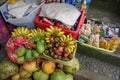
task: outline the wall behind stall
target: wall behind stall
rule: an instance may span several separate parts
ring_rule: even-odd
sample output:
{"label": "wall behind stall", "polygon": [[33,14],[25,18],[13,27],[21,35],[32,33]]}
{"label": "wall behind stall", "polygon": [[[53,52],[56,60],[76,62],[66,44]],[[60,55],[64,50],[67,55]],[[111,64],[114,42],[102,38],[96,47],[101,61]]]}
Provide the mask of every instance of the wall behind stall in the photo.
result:
{"label": "wall behind stall", "polygon": [[92,0],[90,6],[90,8],[94,8],[97,9],[95,8],[100,9],[106,10],[113,13],[120,14],[120,0]]}

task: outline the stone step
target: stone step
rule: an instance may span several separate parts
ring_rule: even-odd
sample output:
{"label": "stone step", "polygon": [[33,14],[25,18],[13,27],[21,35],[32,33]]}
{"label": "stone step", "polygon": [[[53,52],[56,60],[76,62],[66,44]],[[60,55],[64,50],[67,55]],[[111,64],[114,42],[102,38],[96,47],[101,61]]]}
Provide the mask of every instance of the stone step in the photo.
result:
{"label": "stone step", "polygon": [[119,78],[120,72],[120,67],[114,65],[100,60],[93,57],[88,56],[84,54],[78,53],[76,53],[76,57],[79,59],[80,65],[80,70],[76,73],[74,74],[77,76],[81,76],[89,80],[89,79],[92,80],[99,80],[97,79],[96,79],[97,77],[101,79],[100,80],[120,80],[120,76]]}
{"label": "stone step", "polygon": [[76,80],[112,80],[112,78],[107,77],[94,72],[87,70],[82,70],[84,69],[80,70],[79,72],[73,74],[75,78],[73,79]]}

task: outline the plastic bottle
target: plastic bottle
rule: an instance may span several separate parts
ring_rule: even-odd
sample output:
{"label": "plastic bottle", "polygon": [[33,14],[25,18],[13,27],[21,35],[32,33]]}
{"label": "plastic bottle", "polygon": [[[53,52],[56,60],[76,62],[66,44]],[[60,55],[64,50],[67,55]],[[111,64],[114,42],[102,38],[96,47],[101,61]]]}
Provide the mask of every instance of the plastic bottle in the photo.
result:
{"label": "plastic bottle", "polygon": [[89,6],[91,2],[91,0],[86,0],[86,5],[87,3],[86,9],[86,13],[89,8]]}
{"label": "plastic bottle", "polygon": [[65,0],[61,0],[61,3],[65,3]]}
{"label": "plastic bottle", "polygon": [[71,0],[71,3],[74,7],[76,4],[76,0]]}
{"label": "plastic bottle", "polygon": [[76,6],[75,4],[76,8],[80,9],[81,8],[81,4],[82,0],[76,0]]}
{"label": "plastic bottle", "polygon": [[17,0],[8,0],[8,3],[13,4],[17,2]]}
{"label": "plastic bottle", "polygon": [[71,4],[71,0],[65,0],[65,3],[70,4]]}
{"label": "plastic bottle", "polygon": [[86,10],[87,4],[86,5],[86,0],[84,0],[81,6],[82,11],[83,10]]}

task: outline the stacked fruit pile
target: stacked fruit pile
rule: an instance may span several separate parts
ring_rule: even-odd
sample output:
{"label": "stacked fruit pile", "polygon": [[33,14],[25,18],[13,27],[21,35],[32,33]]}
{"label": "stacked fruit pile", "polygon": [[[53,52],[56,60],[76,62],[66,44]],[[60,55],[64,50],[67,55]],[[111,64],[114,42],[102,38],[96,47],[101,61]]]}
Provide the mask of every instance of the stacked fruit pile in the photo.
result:
{"label": "stacked fruit pile", "polygon": [[72,35],[68,34],[70,35],[65,35],[63,31],[62,32],[61,28],[59,28],[55,27],[55,28],[51,26],[48,28],[46,28],[46,38],[45,38],[47,46],[46,47],[45,54],[46,54],[56,59],[67,60],[69,60],[73,58],[74,56],[74,54],[73,54],[76,47],[76,45],[74,39],[73,40]]}
{"label": "stacked fruit pile", "polygon": [[72,77],[71,73],[74,72],[78,71],[80,67],[79,62],[77,58],[73,58],[73,65],[71,66],[64,65],[57,63],[55,63],[55,62],[51,60],[43,59],[40,58],[35,61],[28,64],[24,64],[18,65],[9,60],[3,61],[0,65],[0,80],[8,80],[9,77],[9,80],[73,80],[73,75]]}
{"label": "stacked fruit pile", "polygon": [[80,66],[79,63],[78,59],[74,58],[73,60],[74,64],[71,66],[61,65],[62,67],[61,66],[60,68],[60,64],[56,64],[54,61],[50,60],[40,60],[42,59],[37,60],[37,62],[35,61],[28,64],[25,64],[21,65],[19,71],[13,75],[12,74],[11,80],[73,80],[73,77],[71,73],[74,72],[78,71]]}
{"label": "stacked fruit pile", "polygon": [[47,56],[52,58],[55,59],[65,60],[69,60],[73,59],[74,55],[75,55],[76,45],[75,41],[70,34],[66,35],[64,33],[61,28],[50,26],[51,27],[44,29],[46,30],[39,29],[41,28],[34,29],[30,29],[23,27],[19,27],[13,30],[12,35],[10,39],[8,40],[7,45],[7,49],[8,57],[13,61],[19,63],[23,63],[24,65],[24,63],[33,61],[34,59],[40,57],[40,55],[44,55],[44,57],[48,57]]}
{"label": "stacked fruit pile", "polygon": [[[12,61],[16,62],[21,63],[33,60],[33,58],[38,57],[39,57],[39,54],[43,52],[44,52],[45,48],[43,40],[42,42],[43,35],[40,34],[44,34],[44,31],[38,28],[39,29],[34,29],[30,30],[27,28],[23,27],[19,27],[15,29],[14,30],[12,33],[12,35],[10,39],[8,40],[7,45],[7,50],[8,56]],[[36,30],[36,34],[35,32]]]}

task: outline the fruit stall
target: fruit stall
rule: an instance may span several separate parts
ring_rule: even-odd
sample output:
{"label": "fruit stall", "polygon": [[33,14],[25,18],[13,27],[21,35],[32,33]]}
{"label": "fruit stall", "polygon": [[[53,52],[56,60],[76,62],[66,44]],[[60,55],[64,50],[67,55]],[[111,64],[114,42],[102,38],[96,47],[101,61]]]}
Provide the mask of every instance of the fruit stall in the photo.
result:
{"label": "fruit stall", "polygon": [[87,20],[85,15],[86,11],[78,5],[75,5],[73,1],[68,4],[68,3],[62,0],[64,2],[58,1],[60,2],[54,1],[52,2],[41,0],[41,2],[38,0],[9,0],[5,2],[0,6],[0,43],[3,47],[4,45],[5,52],[8,59],[0,63],[0,80],[73,80],[73,76],[72,73],[74,73],[80,70],[80,63],[76,55],[78,47],[92,48],[93,49],[100,51],[109,52],[111,53],[115,51],[118,46],[120,42],[118,35],[119,31],[118,27],[111,26],[101,23],[95,22],[91,20]]}
{"label": "fruit stall", "polygon": [[[39,3],[41,4],[29,2],[23,2],[22,0],[17,2],[9,2],[13,0],[8,0],[8,2],[6,2],[0,7],[1,13],[0,15],[1,19],[2,28],[0,28],[3,33],[3,34],[7,34],[0,38],[1,42],[1,43],[5,48],[6,56],[9,58],[6,60],[1,62],[0,67],[0,79],[21,80],[73,80],[73,76],[72,73],[78,71],[80,67],[79,61],[78,60],[75,56],[77,49],[77,44],[76,40],[78,35],[79,30],[84,22],[85,16],[84,17],[84,12],[83,10],[79,10],[72,6],[68,4],[64,4],[56,3],[52,6],[59,4],[58,7],[69,6],[71,7],[69,8],[65,8],[65,10],[67,10],[71,8],[69,16],[60,15],[59,13],[59,16],[63,16],[66,18],[66,20],[63,20],[61,17],[58,21],[54,19],[55,18],[51,19],[50,18],[43,15],[46,12],[47,13],[44,8],[46,8],[46,5],[48,9],[50,5],[44,2]],[[8,31],[6,27],[6,26],[10,25],[11,31]],[[2,43],[2,38],[7,38]],[[20,14],[22,10],[25,14]],[[70,20],[67,19],[70,15],[71,16]],[[58,9],[53,12],[58,12]],[[16,5],[20,3],[19,7]],[[29,10],[25,13],[25,12],[28,8]],[[72,16],[73,11],[75,11],[75,12]],[[75,22],[68,22],[71,21],[71,20]],[[39,16],[42,14],[43,16]],[[66,22],[66,24],[62,23]],[[52,7],[51,10],[53,10]],[[64,10],[60,10],[63,11],[65,11]],[[66,26],[69,25],[69,27]]]}

